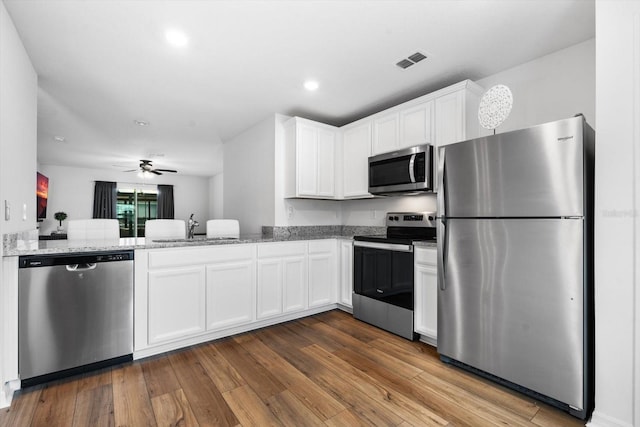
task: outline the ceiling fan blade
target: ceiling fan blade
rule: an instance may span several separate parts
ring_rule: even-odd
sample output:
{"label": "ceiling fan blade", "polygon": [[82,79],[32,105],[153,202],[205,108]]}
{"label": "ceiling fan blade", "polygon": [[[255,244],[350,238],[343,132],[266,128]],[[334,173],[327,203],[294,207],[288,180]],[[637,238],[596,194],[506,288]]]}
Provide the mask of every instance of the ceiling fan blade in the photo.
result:
{"label": "ceiling fan blade", "polygon": [[130,170],[126,170],[122,172],[135,172],[139,170],[140,169],[132,169]]}
{"label": "ceiling fan blade", "polygon": [[162,173],[157,171],[158,170],[149,170],[148,172],[158,175],[162,175]]}
{"label": "ceiling fan blade", "polygon": [[156,171],[167,172],[173,173],[177,173],[177,170],[165,169],[155,169]]}

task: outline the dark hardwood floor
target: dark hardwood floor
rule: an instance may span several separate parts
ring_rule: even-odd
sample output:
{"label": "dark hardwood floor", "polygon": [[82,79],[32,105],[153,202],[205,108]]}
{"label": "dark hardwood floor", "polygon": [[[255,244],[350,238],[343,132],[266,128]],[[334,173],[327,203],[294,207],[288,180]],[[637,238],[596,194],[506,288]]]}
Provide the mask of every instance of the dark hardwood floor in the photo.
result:
{"label": "dark hardwood floor", "polygon": [[422,343],[405,340],[353,319],[351,315],[336,310],[330,312],[208,343],[84,375],[22,390],[15,395],[11,407],[0,411],[0,426],[207,426],[212,425],[273,426],[497,426],[579,426],[583,423],[547,405],[440,362],[435,349]]}

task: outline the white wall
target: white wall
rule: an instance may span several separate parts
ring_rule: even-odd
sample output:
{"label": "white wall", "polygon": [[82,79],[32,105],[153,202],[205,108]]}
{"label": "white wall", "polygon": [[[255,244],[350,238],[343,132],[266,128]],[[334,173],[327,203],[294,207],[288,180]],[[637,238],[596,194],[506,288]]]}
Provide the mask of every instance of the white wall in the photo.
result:
{"label": "white wall", "polygon": [[[36,205],[35,201],[37,136],[37,76],[4,4],[0,1],[0,202],[2,207],[0,221],[0,236],[9,233],[36,230]],[[16,355],[10,350],[17,348],[17,321],[4,323],[10,318],[17,319],[17,284],[14,276],[5,277],[4,263],[12,260],[8,258],[0,263],[0,407],[8,406],[11,396],[11,387],[8,382],[16,379],[18,374]],[[4,209],[5,200],[11,205],[10,220],[5,220]],[[0,245],[0,259],[3,254],[3,245]]]}
{"label": "white wall", "polygon": [[208,219],[224,219],[224,214],[223,208],[224,200],[224,173],[219,173],[209,179],[209,214]]}
{"label": "white wall", "polygon": [[[514,107],[508,119],[497,131],[502,132],[523,128],[551,121],[570,117],[578,113],[583,113],[591,126],[595,128],[595,39],[587,41],[479,80],[477,83],[486,89],[496,84],[506,84],[511,90],[514,97]],[[365,225],[380,226],[384,225],[384,213],[390,211],[436,211],[435,195],[393,197],[382,199],[345,201],[341,204],[342,210],[341,217],[344,225]]]}
{"label": "white wall", "polygon": [[274,223],[274,198],[275,178],[274,161],[275,139],[275,120],[272,116],[224,143],[224,151],[223,210],[225,218],[239,220],[241,234],[250,234],[261,233],[262,225],[270,225]]}
{"label": "white wall", "polygon": [[385,226],[385,212],[420,212],[425,211],[432,212],[436,212],[436,196],[433,194],[420,195],[369,199],[342,201],[342,210],[343,225],[360,226]]}
{"label": "white wall", "polygon": [[638,289],[640,282],[640,147],[640,36],[640,1],[596,0],[596,110],[598,125],[596,136],[595,277],[596,335],[596,379],[595,408],[590,426],[640,426],[640,293]]}
{"label": "white wall", "polygon": [[[80,219],[91,218],[93,209],[94,185],[95,181],[114,181],[132,188],[130,184],[142,184],[142,180],[138,178],[136,173],[125,173],[118,171],[104,169],[94,169],[47,165],[41,165],[39,171],[49,178],[49,197],[47,211],[47,218],[40,224],[40,234],[48,234],[56,229],[58,222],[53,218],[54,212],[63,211],[68,214],[68,219]],[[209,179],[205,177],[186,176],[178,174],[165,174],[145,181],[151,186],[165,184],[174,186],[175,218],[187,220],[190,214],[194,212],[194,218],[202,224],[195,229],[195,233],[206,233],[205,224],[209,214]]]}
{"label": "white wall", "polygon": [[[0,172],[0,202],[2,206],[0,225],[2,234],[36,229],[36,199],[35,192],[36,186],[37,130],[37,76],[22,43],[3,3],[0,8]],[[11,220],[5,220],[4,209],[5,200],[11,205]],[[23,218],[23,209],[26,205],[26,218]]]}
{"label": "white wall", "polygon": [[509,87],[513,95],[513,108],[507,120],[497,129],[497,133],[513,130],[571,117],[578,113],[583,113],[591,126],[595,129],[595,38],[581,43],[476,81],[479,85],[486,89],[497,84],[503,84]]}

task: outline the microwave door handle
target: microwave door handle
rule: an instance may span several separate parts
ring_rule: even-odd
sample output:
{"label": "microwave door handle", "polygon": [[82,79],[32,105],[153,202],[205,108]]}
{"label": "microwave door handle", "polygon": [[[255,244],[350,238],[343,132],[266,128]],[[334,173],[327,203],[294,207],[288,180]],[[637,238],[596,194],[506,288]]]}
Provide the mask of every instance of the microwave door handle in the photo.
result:
{"label": "microwave door handle", "polygon": [[411,183],[415,183],[416,182],[415,177],[415,160],[416,154],[412,154],[409,163],[409,174]]}

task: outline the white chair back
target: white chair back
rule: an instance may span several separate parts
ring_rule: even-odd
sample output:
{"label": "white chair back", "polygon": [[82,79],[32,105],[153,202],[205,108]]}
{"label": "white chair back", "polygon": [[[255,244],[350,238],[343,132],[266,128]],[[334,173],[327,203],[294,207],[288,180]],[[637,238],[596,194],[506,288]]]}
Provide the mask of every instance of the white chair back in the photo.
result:
{"label": "white chair back", "polygon": [[182,239],[186,238],[186,228],[184,220],[170,219],[154,219],[145,221],[145,237],[147,241],[151,240],[166,239]]}
{"label": "white chair back", "polygon": [[117,219],[86,219],[82,220],[69,220],[67,224],[67,240],[93,240],[116,239],[120,238],[119,224]]}
{"label": "white chair back", "polygon": [[223,219],[219,220],[208,220],[206,224],[206,228],[207,238],[239,238],[239,220]]}

